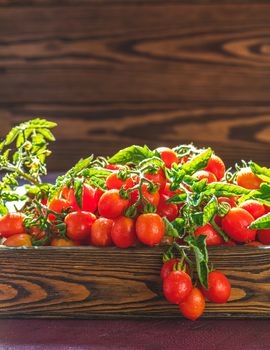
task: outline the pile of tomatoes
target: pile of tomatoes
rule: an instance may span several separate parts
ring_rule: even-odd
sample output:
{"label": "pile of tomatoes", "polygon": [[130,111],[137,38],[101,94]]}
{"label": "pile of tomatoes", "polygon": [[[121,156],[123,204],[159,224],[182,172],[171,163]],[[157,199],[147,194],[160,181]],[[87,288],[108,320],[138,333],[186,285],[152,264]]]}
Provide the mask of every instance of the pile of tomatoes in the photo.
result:
{"label": "pile of tomatoes", "polygon": [[[29,203],[21,211],[6,214],[0,218],[0,232],[3,246],[27,246],[36,245],[67,246],[89,245],[100,247],[115,246],[119,248],[127,248],[142,244],[149,246],[185,242],[185,236],[178,238],[167,235],[166,222],[172,223],[180,217],[185,203],[178,204],[168,201],[174,196],[183,192],[181,188],[172,188],[170,178],[166,173],[176,164],[187,164],[195,155],[191,153],[182,157],[172,149],[164,147],[154,151],[159,158],[143,173],[128,164],[111,164],[109,160],[103,161],[102,168],[105,172],[102,185],[96,185],[81,176],[79,192],[72,179],[63,184],[54,197],[43,195],[34,211]],[[238,244],[255,245],[270,244],[270,229],[255,230],[249,228],[253,221],[270,212],[270,207],[253,198],[240,203],[241,196],[217,197],[219,205],[226,203],[228,209],[225,215],[215,215],[212,221],[195,228],[193,232],[187,233],[197,237],[201,235],[206,236],[206,246],[234,245]],[[164,295],[169,302],[178,305],[184,316],[193,320],[201,315],[205,306],[205,298],[212,302],[223,303],[229,299],[231,289],[229,281],[220,271],[211,271],[208,276],[208,290],[200,286],[196,287],[192,281],[189,264],[178,258],[166,260],[161,271]],[[224,161],[213,153],[205,167],[191,174],[191,178],[208,184],[217,182],[230,183],[226,178]],[[241,187],[252,191],[260,188],[262,181],[248,166],[240,168],[231,181]],[[185,191],[191,191],[186,184]],[[224,234],[228,239],[224,240]]]}

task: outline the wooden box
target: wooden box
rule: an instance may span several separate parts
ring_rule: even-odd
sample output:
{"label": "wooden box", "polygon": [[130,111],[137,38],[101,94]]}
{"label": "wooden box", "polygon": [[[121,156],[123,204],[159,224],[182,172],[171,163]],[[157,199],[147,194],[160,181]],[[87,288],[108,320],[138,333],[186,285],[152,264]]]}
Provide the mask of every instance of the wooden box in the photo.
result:
{"label": "wooden box", "polygon": [[[159,276],[161,266],[162,248],[137,248],[125,250],[114,248],[73,247],[69,248],[43,247],[35,248],[1,248],[0,269],[0,318],[138,318],[177,318],[181,316],[176,305],[171,305],[163,298],[161,280]],[[232,295],[230,301],[226,304],[216,304],[208,303],[203,317],[211,318],[270,318],[270,247],[254,247],[240,246],[238,247],[218,247],[209,249],[210,260],[216,268],[226,273],[232,284]]]}

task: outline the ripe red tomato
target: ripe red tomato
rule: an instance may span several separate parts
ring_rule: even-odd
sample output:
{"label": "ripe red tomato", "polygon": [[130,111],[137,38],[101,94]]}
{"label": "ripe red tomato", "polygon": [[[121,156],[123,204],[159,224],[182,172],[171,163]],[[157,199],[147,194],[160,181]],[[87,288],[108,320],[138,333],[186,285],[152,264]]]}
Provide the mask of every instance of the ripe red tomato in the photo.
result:
{"label": "ripe red tomato", "polygon": [[177,164],[178,163],[178,159],[177,155],[172,149],[165,147],[158,147],[157,150],[161,157],[164,163],[167,168],[171,168],[172,164],[175,163]]}
{"label": "ripe red tomato", "polygon": [[9,213],[5,215],[0,218],[0,236],[1,236],[6,238],[15,234],[20,234],[25,232],[24,225],[24,221],[25,215],[22,213],[17,212],[15,213]]}
{"label": "ripe red tomato", "polygon": [[249,167],[245,168],[242,168],[238,173],[236,179],[238,185],[248,189],[259,189],[262,182],[262,180],[257,176],[253,173]]}
{"label": "ripe red tomato", "polygon": [[76,201],[75,192],[73,188],[70,188],[68,193],[67,196],[67,200],[70,204],[69,205],[74,209],[72,210],[80,211],[80,210],[94,213],[96,211],[98,203],[98,199],[96,197],[96,189],[90,185],[86,184],[83,185],[82,196],[82,208],[80,208]]}
{"label": "ripe red tomato", "polygon": [[196,172],[191,176],[199,180],[200,181],[204,179],[207,179],[207,183],[209,183],[216,182],[217,180],[216,176],[212,173],[208,171],[204,170],[200,170]]}
{"label": "ripe red tomato", "polygon": [[223,203],[227,203],[232,207],[230,208],[236,207],[235,197],[218,197],[218,199],[217,199],[219,204]]}
{"label": "ripe red tomato", "polygon": [[105,165],[105,169],[112,170],[119,170],[122,166],[121,165],[107,164]]}
{"label": "ripe red tomato", "polygon": [[[162,280],[164,280],[174,268],[175,266],[176,268],[179,266],[176,266],[180,263],[180,259],[176,258],[166,261],[163,265],[160,274]],[[186,262],[183,262],[183,266],[185,269],[184,273],[185,271],[188,275],[190,270]]]}
{"label": "ripe red tomato", "polygon": [[160,168],[156,173],[149,173],[144,175],[145,177],[146,178],[153,182],[154,184],[158,184],[159,186],[159,190],[161,193],[164,189],[166,184],[166,177],[164,172],[163,169]]}
{"label": "ripe red tomato", "polygon": [[217,246],[223,244],[224,242],[223,238],[219,235],[219,234],[213,227],[210,223],[207,223],[207,224],[201,227],[197,228],[194,234],[195,234],[195,238],[196,237],[201,234],[201,235],[205,235],[207,237],[206,240],[206,245],[209,246]]}
{"label": "ripe red tomato", "polygon": [[136,222],[136,233],[139,240],[143,243],[150,246],[153,246],[160,243],[164,236],[165,226],[165,225],[162,219],[158,214],[154,213],[147,213],[139,216]]}
{"label": "ripe red tomato", "polygon": [[[144,183],[142,185],[142,194],[145,199],[152,205],[157,207],[159,203],[160,197],[160,195],[158,191],[154,192],[150,192],[148,188],[148,184]],[[138,201],[139,195],[139,191],[137,190],[135,190],[130,193],[130,198],[129,205],[131,205]],[[138,207],[139,211],[143,211],[146,202],[143,198],[143,204],[140,204]]]}
{"label": "ripe red tomato", "polygon": [[113,220],[105,218],[99,218],[92,224],[91,229],[91,243],[95,246],[109,246],[112,244],[111,233],[113,224]]}
{"label": "ripe red tomato", "polygon": [[208,162],[208,163],[205,169],[206,170],[214,174],[217,180],[219,181],[224,177],[226,168],[225,169],[225,165],[221,158],[215,155],[212,155]]}
{"label": "ripe red tomato", "polygon": [[51,242],[51,246],[62,247],[67,247],[78,246],[80,245],[79,242],[74,241],[69,239],[57,238],[53,238]]}
{"label": "ripe red tomato", "polygon": [[179,194],[183,192],[179,189],[175,190],[176,191],[171,191],[170,188],[171,184],[168,182],[167,182],[164,189],[162,193],[163,194],[169,197],[171,197],[177,194]]}
{"label": "ripe red tomato", "polygon": [[269,213],[270,211],[270,206],[266,206],[265,204],[264,208],[265,206],[265,213]]}
{"label": "ripe red tomato", "polygon": [[64,220],[66,224],[66,231],[67,237],[71,239],[72,240],[76,240],[80,241],[85,239],[90,238],[90,233],[92,224],[93,224],[96,219],[95,215],[89,212],[79,211],[74,211],[76,212],[69,213]]}
{"label": "ripe red tomato", "polygon": [[240,208],[232,208],[226,216],[222,220],[222,229],[229,237],[238,242],[245,242],[250,241],[255,239],[256,234],[256,230],[247,229],[254,220],[253,216],[249,212],[244,209]]}
{"label": "ripe red tomato", "polygon": [[190,293],[192,289],[192,282],[190,276],[186,273],[185,272],[176,270],[169,273],[169,274],[163,281],[163,292],[165,297],[170,303],[175,304],[179,304],[183,302],[187,297]]}
{"label": "ripe red tomato", "polygon": [[111,173],[106,180],[106,186],[108,190],[115,189],[116,189],[120,190],[122,186],[126,190],[134,186],[132,178],[128,178],[125,180],[123,180],[118,177],[118,173]]}
{"label": "ripe red tomato", "polygon": [[[49,205],[49,209],[57,213],[62,213],[63,210],[67,210],[71,205],[67,200],[60,198],[54,198]],[[56,219],[55,215],[51,214],[49,214],[48,217],[50,221],[52,221]]]}
{"label": "ripe red tomato", "polygon": [[230,283],[227,278],[224,274],[218,271],[213,271],[209,273],[208,278],[208,290],[202,287],[201,289],[204,296],[210,301],[216,303],[226,303],[228,300],[230,296],[231,292],[231,287]]}
{"label": "ripe red tomato", "polygon": [[244,209],[250,213],[253,217],[255,219],[256,219],[264,215],[265,213],[265,209],[263,204],[255,200],[251,200],[253,199],[249,200],[248,200],[240,204],[239,208],[240,207]]}
{"label": "ripe red tomato", "polygon": [[119,193],[119,190],[115,189],[114,189],[107,191],[101,196],[99,201],[98,204],[98,210],[100,215],[106,218],[110,219],[114,219],[124,214],[124,212],[127,208],[129,204],[129,200],[122,198]]}
{"label": "ripe red tomato", "polygon": [[205,299],[201,291],[197,288],[193,288],[192,290],[185,300],[181,303],[180,302],[179,308],[184,317],[193,321],[197,319],[203,314],[205,307]]}
{"label": "ripe red tomato", "polygon": [[160,200],[157,208],[157,212],[161,217],[165,217],[170,221],[172,221],[176,219],[178,215],[179,212],[178,207],[176,204],[170,203],[166,203],[167,199],[169,199],[169,197],[163,194],[160,195]]}
{"label": "ripe red tomato", "polygon": [[136,237],[135,230],[134,220],[130,218],[122,216],[116,219],[113,225],[111,235],[112,240],[115,245],[120,248],[126,248],[130,247],[134,245],[136,241]]}
{"label": "ripe red tomato", "polygon": [[270,243],[270,229],[261,229],[257,231],[257,236],[259,241],[264,244],[267,245],[269,245]]}
{"label": "ripe red tomato", "polygon": [[4,242],[3,244],[6,246],[14,247],[23,246],[32,246],[31,236],[28,234],[19,234],[19,233],[8,237]]}

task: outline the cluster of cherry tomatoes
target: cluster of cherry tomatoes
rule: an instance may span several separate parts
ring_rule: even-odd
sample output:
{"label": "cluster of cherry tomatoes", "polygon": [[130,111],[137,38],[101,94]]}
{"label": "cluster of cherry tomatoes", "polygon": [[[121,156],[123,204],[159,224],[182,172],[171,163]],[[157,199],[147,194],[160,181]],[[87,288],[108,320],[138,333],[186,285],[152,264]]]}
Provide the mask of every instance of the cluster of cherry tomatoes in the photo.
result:
{"label": "cluster of cherry tomatoes", "polygon": [[[36,216],[41,214],[46,216],[46,225],[32,224],[27,226],[27,206],[25,211],[9,213],[0,218],[0,234],[2,238],[2,244],[8,246],[26,246],[37,245],[66,246],[88,245],[103,247],[114,245],[119,248],[127,248],[140,244],[151,246],[176,241],[183,243],[185,236],[180,239],[167,236],[164,218],[171,223],[181,216],[181,210],[186,203],[177,204],[167,201],[172,197],[183,192],[180,188],[172,190],[170,181],[166,173],[166,169],[171,169],[174,164],[184,164],[192,160],[193,154],[181,157],[172,149],[163,147],[156,150],[164,166],[157,166],[155,162],[152,170],[141,173],[130,171],[129,165],[105,163],[103,168],[108,171],[102,188],[89,183],[86,178],[82,185],[79,200],[75,185],[70,181],[61,188],[57,196],[51,199],[43,198]],[[213,221],[196,228],[192,234],[196,237],[200,235],[206,236],[206,246],[246,244],[253,245],[270,244],[270,229],[255,230],[248,228],[254,220],[270,212],[270,207],[266,206],[259,201],[254,199],[247,200],[238,204],[240,197],[217,197],[218,203],[227,203],[229,209],[224,216],[216,215]],[[189,266],[183,261],[176,258],[165,262],[161,271],[164,295],[169,302],[178,305],[184,316],[193,320],[201,315],[205,306],[205,298],[212,302],[223,303],[229,299],[231,287],[227,279],[221,272],[214,270],[208,274],[208,290],[202,287],[194,287],[189,272]],[[199,181],[204,180],[208,183],[225,182],[225,166],[221,158],[213,154],[204,168],[194,172],[191,176]],[[253,190],[259,189],[262,181],[249,167],[244,167],[237,172],[234,183],[246,189]],[[220,231],[230,238],[225,240]],[[64,233],[58,228],[64,226]]]}

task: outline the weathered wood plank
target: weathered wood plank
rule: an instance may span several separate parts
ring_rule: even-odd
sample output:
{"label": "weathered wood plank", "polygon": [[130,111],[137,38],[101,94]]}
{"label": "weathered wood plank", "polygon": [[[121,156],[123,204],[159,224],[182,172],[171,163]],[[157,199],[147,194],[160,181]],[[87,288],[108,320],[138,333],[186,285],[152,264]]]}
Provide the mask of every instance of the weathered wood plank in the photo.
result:
{"label": "weathered wood plank", "polygon": [[[20,318],[142,318],[176,318],[181,317],[177,307],[169,304],[163,299],[159,275],[161,264],[162,248],[139,248],[127,250],[120,250],[115,248],[101,249],[88,247],[64,248],[48,248],[44,247],[36,249],[1,249],[0,268],[0,318]],[[225,247],[210,249],[210,259],[215,264],[216,268],[225,272],[231,281],[233,290],[230,301],[226,305],[208,304],[204,317],[222,318],[226,317],[239,318],[270,318],[270,280],[269,247]]]}

